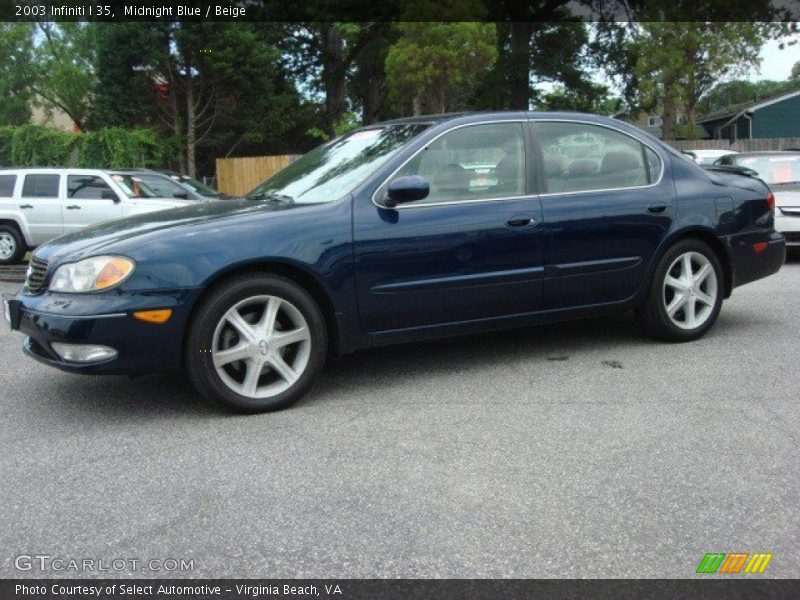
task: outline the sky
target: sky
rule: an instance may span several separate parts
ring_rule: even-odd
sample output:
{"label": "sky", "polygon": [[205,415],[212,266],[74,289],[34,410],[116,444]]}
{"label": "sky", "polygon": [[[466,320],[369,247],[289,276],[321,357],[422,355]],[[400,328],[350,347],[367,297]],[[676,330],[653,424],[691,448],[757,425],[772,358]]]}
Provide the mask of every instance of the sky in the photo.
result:
{"label": "sky", "polygon": [[752,81],[757,81],[767,79],[782,81],[787,79],[795,62],[800,61],[800,42],[790,46],[786,46],[783,50],[779,49],[779,41],[769,41],[763,47],[760,54],[761,61],[760,72],[752,71],[748,78]]}

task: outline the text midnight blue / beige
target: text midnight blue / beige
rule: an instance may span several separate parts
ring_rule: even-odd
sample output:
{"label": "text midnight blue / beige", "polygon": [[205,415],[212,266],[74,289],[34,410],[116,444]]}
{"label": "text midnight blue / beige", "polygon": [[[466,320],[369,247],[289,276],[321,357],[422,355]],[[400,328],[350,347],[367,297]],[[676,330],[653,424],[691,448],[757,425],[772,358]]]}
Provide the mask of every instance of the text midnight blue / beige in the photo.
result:
{"label": "text midnight blue / beige", "polygon": [[124,16],[135,17],[151,17],[155,18],[172,17],[206,17],[231,17],[236,18],[245,16],[246,12],[245,8],[241,7],[221,6],[208,6],[202,7],[178,5],[124,5]]}

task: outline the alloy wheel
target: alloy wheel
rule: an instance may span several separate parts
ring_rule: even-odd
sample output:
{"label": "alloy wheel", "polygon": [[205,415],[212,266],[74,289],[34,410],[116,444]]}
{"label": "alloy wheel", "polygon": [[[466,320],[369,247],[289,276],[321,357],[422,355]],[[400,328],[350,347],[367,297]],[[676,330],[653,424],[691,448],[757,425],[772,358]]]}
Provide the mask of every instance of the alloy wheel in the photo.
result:
{"label": "alloy wheel", "polygon": [[14,238],[10,233],[4,232],[0,232],[0,260],[8,260],[17,252],[17,244]]}
{"label": "alloy wheel", "polygon": [[712,315],[717,301],[718,289],[717,274],[709,258],[699,252],[689,251],[678,256],[672,263],[667,271],[663,286],[663,302],[668,318],[679,328],[689,330],[701,327]]}
{"label": "alloy wheel", "polygon": [[292,387],[300,378],[308,365],[311,352],[311,333],[307,322],[300,310],[286,299],[270,295],[259,295],[238,302],[225,313],[215,328],[211,350],[214,367],[222,382],[234,392],[248,398],[261,399],[273,397]]}

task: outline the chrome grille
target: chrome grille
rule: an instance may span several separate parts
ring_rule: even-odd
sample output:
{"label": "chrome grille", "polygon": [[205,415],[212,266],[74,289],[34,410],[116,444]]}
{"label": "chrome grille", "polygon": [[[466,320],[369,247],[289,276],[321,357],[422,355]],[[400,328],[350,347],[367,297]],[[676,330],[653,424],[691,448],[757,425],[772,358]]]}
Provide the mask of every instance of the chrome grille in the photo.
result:
{"label": "chrome grille", "polygon": [[47,261],[32,257],[29,264],[25,285],[26,291],[30,294],[38,294],[43,290],[45,278],[47,270]]}

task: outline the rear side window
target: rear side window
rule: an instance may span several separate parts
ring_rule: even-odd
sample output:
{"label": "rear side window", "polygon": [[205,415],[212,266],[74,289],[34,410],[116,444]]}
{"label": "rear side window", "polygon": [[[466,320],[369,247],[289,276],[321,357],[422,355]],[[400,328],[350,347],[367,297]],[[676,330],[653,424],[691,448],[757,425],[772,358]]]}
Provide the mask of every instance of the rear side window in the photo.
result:
{"label": "rear side window", "polygon": [[54,174],[34,174],[25,176],[22,193],[23,197],[58,198],[59,194],[59,187],[60,175]]}
{"label": "rear side window", "polygon": [[109,185],[100,177],[89,175],[69,175],[67,180],[68,194],[68,198],[79,199],[103,199],[103,191],[108,195],[109,192],[113,193]]}
{"label": "rear side window", "polygon": [[661,161],[655,152],[635,139],[618,131],[601,126],[579,123],[557,122],[541,122],[536,125],[543,155],[546,189],[547,193],[563,193],[602,190],[645,186],[655,182],[660,177]]}
{"label": "rear side window", "polygon": [[13,197],[14,188],[16,183],[16,175],[0,175],[0,197]]}

